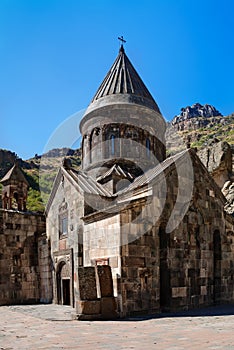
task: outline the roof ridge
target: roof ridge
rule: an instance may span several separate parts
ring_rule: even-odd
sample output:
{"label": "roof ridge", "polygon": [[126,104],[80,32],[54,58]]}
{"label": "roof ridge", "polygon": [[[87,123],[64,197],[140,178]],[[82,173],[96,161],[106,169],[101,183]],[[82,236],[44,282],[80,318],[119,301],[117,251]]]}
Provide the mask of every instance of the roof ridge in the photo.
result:
{"label": "roof ridge", "polygon": [[119,164],[114,164],[111,168],[107,170],[104,174],[99,176],[96,180],[96,181],[100,183],[104,180],[110,176],[115,172],[118,176],[123,176],[125,178],[130,178],[128,179],[133,180],[133,176],[128,172],[123,169],[122,168]]}

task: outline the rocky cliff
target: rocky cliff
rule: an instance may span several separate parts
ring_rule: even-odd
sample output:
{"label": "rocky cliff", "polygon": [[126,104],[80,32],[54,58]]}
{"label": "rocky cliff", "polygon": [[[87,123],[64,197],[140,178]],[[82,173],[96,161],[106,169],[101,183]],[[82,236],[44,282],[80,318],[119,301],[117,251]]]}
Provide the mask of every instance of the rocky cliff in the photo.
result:
{"label": "rocky cliff", "polygon": [[210,173],[220,188],[222,188],[227,181],[231,180],[232,176],[232,149],[230,145],[226,142],[218,142],[218,140],[215,140],[206,147],[198,151],[197,153],[199,157]]}
{"label": "rocky cliff", "polygon": [[181,113],[174,118],[168,125],[166,136],[168,154],[173,154],[187,147],[192,147],[197,149],[198,155],[222,191],[227,200],[225,210],[230,214],[234,214],[234,128],[234,114],[225,117],[214,107],[208,104],[204,105],[198,103],[181,109]]}
{"label": "rocky cliff", "polygon": [[234,181],[227,181],[224,185],[222,189],[222,192],[226,198],[227,201],[224,208],[227,213],[234,215]]}
{"label": "rocky cliff", "polygon": [[226,198],[227,201],[224,208],[227,213],[234,215],[234,153],[232,147],[226,142],[217,142],[213,141],[206,147],[202,149],[197,153],[199,157],[210,173]]}
{"label": "rocky cliff", "polygon": [[29,161],[25,161],[18,157],[16,153],[8,150],[0,149],[0,179],[4,176],[9,169],[13,166],[17,159],[19,166],[25,169],[31,169],[36,167],[36,165]]}
{"label": "rocky cliff", "polygon": [[81,149],[76,149],[76,150],[68,148],[64,147],[66,148],[56,148],[48,151],[47,153],[43,154],[43,156],[39,156],[41,159],[41,157],[52,158],[58,158],[63,157],[76,156],[80,157],[81,155]]}
{"label": "rocky cliff", "polygon": [[188,106],[184,108],[181,108],[181,112],[179,115],[175,116],[171,123],[172,125],[177,127],[177,130],[181,130],[180,131],[193,129],[193,130],[205,127],[211,123],[218,122],[224,122],[224,120],[222,114],[213,106],[208,104],[202,105],[200,103],[196,103],[191,106]]}

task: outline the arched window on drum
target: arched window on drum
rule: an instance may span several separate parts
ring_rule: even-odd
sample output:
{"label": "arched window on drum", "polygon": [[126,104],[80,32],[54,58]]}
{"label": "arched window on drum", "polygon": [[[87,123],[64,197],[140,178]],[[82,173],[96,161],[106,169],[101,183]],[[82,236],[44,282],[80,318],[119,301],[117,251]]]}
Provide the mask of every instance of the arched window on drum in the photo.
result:
{"label": "arched window on drum", "polygon": [[112,134],[111,137],[111,155],[114,155],[115,153],[115,135]]}
{"label": "arched window on drum", "polygon": [[150,151],[151,145],[150,140],[148,137],[146,140],[146,154],[149,159],[150,156]]}

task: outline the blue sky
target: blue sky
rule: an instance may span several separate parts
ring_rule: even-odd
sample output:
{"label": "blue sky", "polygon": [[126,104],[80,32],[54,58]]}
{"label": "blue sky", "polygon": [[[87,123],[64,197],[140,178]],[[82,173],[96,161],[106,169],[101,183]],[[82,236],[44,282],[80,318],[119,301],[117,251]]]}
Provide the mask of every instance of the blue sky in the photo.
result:
{"label": "blue sky", "polygon": [[[213,104],[224,116],[234,112],[234,46],[233,23],[234,2],[230,0],[217,1],[205,0],[161,0],[129,1],[53,0],[0,0],[0,54],[1,58],[0,75],[1,79],[0,90],[1,138],[0,148],[10,149],[26,160],[36,153],[41,154],[50,137],[62,122],[77,112],[87,107],[102,80],[118,54],[119,44],[117,37],[123,35],[127,41],[125,49],[128,56],[158,104],[164,117],[169,120],[179,113],[181,108],[196,102]],[[61,137],[58,141],[57,147],[69,146]]]}

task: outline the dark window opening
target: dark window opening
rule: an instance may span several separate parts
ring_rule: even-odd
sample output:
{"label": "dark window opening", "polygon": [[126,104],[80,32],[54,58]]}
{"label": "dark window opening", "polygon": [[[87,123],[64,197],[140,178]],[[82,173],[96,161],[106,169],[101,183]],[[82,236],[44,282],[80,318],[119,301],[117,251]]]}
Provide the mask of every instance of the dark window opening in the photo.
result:
{"label": "dark window opening", "polygon": [[18,193],[16,192],[14,192],[13,196],[16,201],[18,201]]}
{"label": "dark window opening", "polygon": [[113,135],[111,135],[111,155],[114,155],[115,153],[115,136]]}
{"label": "dark window opening", "polygon": [[146,142],[146,152],[148,158],[150,155],[150,141],[147,137]]}
{"label": "dark window opening", "polygon": [[62,232],[60,232],[64,235],[68,233],[68,218],[66,217],[62,219]]}
{"label": "dark window opening", "polygon": [[61,239],[62,237],[67,235],[68,233],[68,215],[67,213],[62,215],[59,218],[59,235]]}

